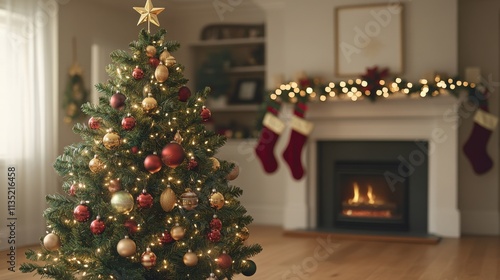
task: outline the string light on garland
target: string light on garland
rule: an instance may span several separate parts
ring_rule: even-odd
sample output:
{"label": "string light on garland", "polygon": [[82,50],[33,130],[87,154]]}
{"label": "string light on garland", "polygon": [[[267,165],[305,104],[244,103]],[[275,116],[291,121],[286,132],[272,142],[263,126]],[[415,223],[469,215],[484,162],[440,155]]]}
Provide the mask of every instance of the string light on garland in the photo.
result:
{"label": "string light on garland", "polygon": [[280,86],[269,94],[269,99],[293,103],[299,102],[318,101],[323,102],[338,99],[349,99],[353,101],[357,101],[367,98],[373,101],[379,98],[389,98],[391,95],[400,93],[408,96],[433,97],[443,94],[451,94],[458,97],[459,90],[474,90],[477,85],[459,79],[447,78],[443,78],[439,75],[436,75],[433,80],[421,79],[416,83],[409,82],[401,77],[396,77],[392,80],[386,79],[386,69],[379,71],[377,67],[373,67],[368,69],[366,74],[361,78],[335,82],[323,83],[318,79],[301,78],[309,81],[306,83],[302,80],[301,84],[311,84],[304,88],[299,88],[299,84],[295,81],[281,84]]}

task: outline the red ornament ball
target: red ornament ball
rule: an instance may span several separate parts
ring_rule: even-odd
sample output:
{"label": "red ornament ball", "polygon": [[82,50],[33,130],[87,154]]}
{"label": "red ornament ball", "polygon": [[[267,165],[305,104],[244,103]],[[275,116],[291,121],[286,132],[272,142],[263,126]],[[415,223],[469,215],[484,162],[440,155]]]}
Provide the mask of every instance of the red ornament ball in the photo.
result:
{"label": "red ornament ball", "polygon": [[79,222],[83,222],[87,221],[90,217],[91,215],[90,210],[88,206],[84,204],[79,204],[79,205],[75,207],[73,214],[74,218]]}
{"label": "red ornament ball", "polygon": [[188,170],[193,170],[197,168],[198,166],[198,162],[193,158],[192,157],[189,161],[188,166]]}
{"label": "red ornament ball", "polygon": [[216,229],[220,231],[222,228],[222,224],[221,220],[216,217],[215,217],[211,220],[210,224],[210,228],[212,229]]}
{"label": "red ornament ball", "polygon": [[136,119],[132,116],[128,116],[122,119],[121,125],[123,129],[129,131],[133,129],[135,127],[136,123]]}
{"label": "red ornament ball", "polygon": [[108,188],[109,192],[114,193],[121,190],[121,183],[119,179],[113,179],[109,181]]}
{"label": "red ornament ball", "polygon": [[218,266],[222,269],[226,269],[231,267],[232,263],[232,259],[231,256],[230,256],[224,252],[217,258],[217,262]]}
{"label": "red ornament ball", "polygon": [[159,65],[160,61],[159,59],[155,57],[151,57],[150,59],[149,57],[149,64],[153,67],[151,68],[155,68]]}
{"label": "red ornament ball", "polygon": [[90,226],[90,229],[93,234],[98,235],[103,233],[106,227],[105,223],[101,220],[99,216],[98,215],[94,221],[93,220]]}
{"label": "red ornament ball", "polygon": [[147,248],[146,252],[144,252],[141,256],[141,263],[146,269],[150,269],[156,265],[157,256],[152,252],[150,248]]}
{"label": "red ornament ball", "polygon": [[160,239],[161,243],[164,245],[172,243],[175,241],[171,235],[169,231],[165,230]]}
{"label": "red ornament ball", "polygon": [[191,96],[191,92],[189,88],[185,86],[183,86],[179,89],[178,94],[178,100],[182,102],[186,102],[189,98]]}
{"label": "red ornament ball", "polygon": [[125,221],[124,225],[125,227],[131,235],[132,234],[137,233],[139,228],[138,225],[138,224],[135,220],[131,219],[129,219]]}
{"label": "red ornament ball", "polygon": [[130,150],[131,153],[136,154],[139,152],[139,148],[137,146],[133,146]]}
{"label": "red ornament ball", "polygon": [[151,194],[147,193],[146,190],[142,190],[144,191],[138,196],[136,200],[139,207],[139,208],[144,209],[148,209],[152,207],[153,203],[153,196],[152,198]]}
{"label": "red ornament ball", "polygon": [[133,71],[132,76],[135,78],[133,79],[139,80],[143,78],[144,76],[144,71],[137,66]]}
{"label": "red ornament ball", "polygon": [[162,160],[164,164],[171,168],[175,168],[181,164],[184,160],[185,158],[185,154],[184,150],[181,145],[176,142],[171,142],[164,147],[162,151]]}
{"label": "red ornament ball", "polygon": [[155,173],[161,170],[162,166],[162,161],[158,155],[154,154],[150,155],[149,155],[145,158],[144,165],[145,169],[151,173]]}
{"label": "red ornament ball", "polygon": [[116,93],[111,96],[110,101],[110,106],[115,109],[120,110],[124,109],[125,108],[125,104],[126,96],[119,92]]}
{"label": "red ornament ball", "polygon": [[203,107],[200,114],[203,121],[208,121],[211,117],[211,111],[207,108],[204,106]]}
{"label": "red ornament ball", "polygon": [[96,130],[100,128],[101,123],[102,119],[100,118],[91,117],[88,122],[88,125],[91,129]]}
{"label": "red ornament ball", "polygon": [[78,185],[79,184],[75,183],[71,185],[69,190],[68,193],[71,196],[75,196],[76,194],[77,189],[78,191]]}
{"label": "red ornament ball", "polygon": [[221,238],[221,234],[219,230],[217,229],[211,229],[207,236],[209,240],[209,241],[214,243],[219,242]]}

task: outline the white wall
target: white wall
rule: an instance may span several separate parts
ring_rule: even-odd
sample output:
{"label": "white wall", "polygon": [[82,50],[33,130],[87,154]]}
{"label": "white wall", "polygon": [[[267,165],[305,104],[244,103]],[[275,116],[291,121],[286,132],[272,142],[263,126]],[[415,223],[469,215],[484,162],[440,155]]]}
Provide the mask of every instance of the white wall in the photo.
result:
{"label": "white wall", "polygon": [[[334,73],[334,10],[337,6],[387,2],[372,0],[254,0],[244,1],[233,9],[224,13],[221,20],[211,1],[176,1],[161,5],[155,2],[155,6],[163,6],[167,8],[160,18],[161,25],[168,30],[167,38],[179,41],[182,47],[175,55],[178,61],[186,66],[186,77],[192,77],[192,64],[189,45],[199,40],[200,33],[205,24],[222,23],[257,23],[266,22],[267,32],[267,80],[269,89],[275,86],[276,77],[282,76],[286,80],[295,78],[298,73],[304,71],[310,75],[336,80]],[[403,76],[413,81],[432,72],[464,75],[464,67],[479,66],[485,75],[491,74],[498,79],[499,75],[499,3],[495,0],[474,1],[468,0],[424,0],[404,1],[405,55],[406,72]],[[108,6],[111,1],[79,1],[73,0],[61,7],[60,20],[60,88],[64,89],[67,78],[66,70],[71,64],[71,37],[76,35],[79,43],[79,59],[85,71],[85,78],[90,88],[90,45],[106,41],[109,46],[125,49],[130,41],[135,40],[140,27],[135,26],[139,16],[130,7],[143,5],[143,1],[135,0],[119,9],[114,6]],[[498,171],[499,160],[498,153],[499,144],[497,130],[488,143],[488,152],[495,163],[494,169],[487,174],[479,176],[475,175],[463,153],[459,151],[460,208],[462,212],[462,230],[466,233],[499,234],[499,203],[500,198]],[[284,161],[280,160],[280,168],[276,174],[269,176],[263,173],[257,160],[246,161],[248,151],[236,153],[234,160],[244,159],[242,176],[235,183],[246,191],[242,200],[258,223],[283,224],[284,215],[279,210],[267,215],[262,209],[293,209],[293,205],[285,206],[287,199],[282,197],[285,188],[293,188],[298,183],[291,179]],[[71,127],[61,122],[60,137],[61,148],[80,139],[71,132]],[[460,146],[468,139],[472,125],[470,117],[465,119],[460,129]],[[279,157],[290,136],[285,132],[280,139],[275,153]],[[490,107],[493,114],[498,114],[498,96],[493,94]],[[233,155],[227,154],[227,150],[237,144],[230,143],[220,151],[224,158],[231,161]],[[244,180],[259,178],[258,184],[246,184]],[[296,209],[295,215],[303,209]]]}
{"label": "white wall", "polygon": [[[480,67],[482,76],[494,82],[489,103],[491,112],[498,116],[499,112],[500,76],[500,44],[499,40],[500,34],[500,2],[496,0],[473,1],[469,0],[459,0],[459,59],[460,73],[464,75],[464,69],[468,67]],[[486,148],[487,154],[492,158],[494,165],[491,171],[482,175],[475,174],[468,160],[461,151],[459,161],[460,181],[459,198],[459,205],[462,215],[462,232],[473,234],[491,234],[498,235],[500,231],[500,204],[499,169],[500,163],[498,126],[497,129],[493,132]],[[460,147],[468,140],[472,130],[472,114],[466,111],[463,115],[463,124],[460,130]]]}

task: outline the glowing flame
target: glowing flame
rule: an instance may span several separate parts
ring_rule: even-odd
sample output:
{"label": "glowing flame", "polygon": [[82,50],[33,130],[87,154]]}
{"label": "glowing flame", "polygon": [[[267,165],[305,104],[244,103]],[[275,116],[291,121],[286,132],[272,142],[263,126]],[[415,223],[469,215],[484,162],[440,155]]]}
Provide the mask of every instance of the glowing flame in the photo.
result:
{"label": "glowing flame", "polygon": [[373,189],[371,185],[368,185],[368,187],[367,196],[369,200],[368,203],[371,204],[375,204],[375,195],[373,193]]}
{"label": "glowing flame", "polygon": [[353,186],[354,194],[353,198],[348,200],[349,205],[350,204],[355,203],[359,203],[359,184],[358,186],[357,182],[354,182]]}

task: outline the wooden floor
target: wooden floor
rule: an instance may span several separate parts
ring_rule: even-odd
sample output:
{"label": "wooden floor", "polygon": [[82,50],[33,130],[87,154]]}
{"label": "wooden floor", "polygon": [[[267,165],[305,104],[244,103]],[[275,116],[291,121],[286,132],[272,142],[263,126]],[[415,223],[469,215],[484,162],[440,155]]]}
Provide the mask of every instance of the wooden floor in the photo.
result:
{"label": "wooden floor", "polygon": [[[403,243],[397,242],[364,241],[329,238],[324,236],[320,238],[312,237],[284,237],[281,229],[276,227],[252,226],[249,242],[259,243],[264,247],[264,251],[253,259],[257,264],[257,273],[252,277],[238,276],[234,279],[279,280],[395,280],[399,279],[412,280],[500,280],[500,237],[487,237],[465,236],[459,239],[452,239],[444,238],[438,245]],[[40,279],[39,276],[26,275],[18,272],[14,273],[8,271],[5,252],[0,252],[0,280],[13,279],[17,280]],[[18,251],[18,264],[25,261],[21,258],[23,249]]]}

